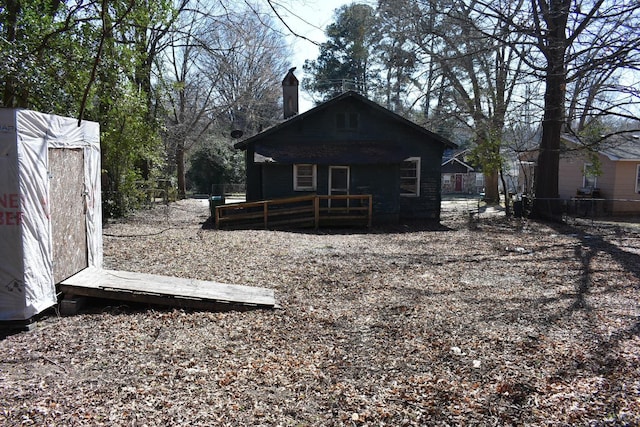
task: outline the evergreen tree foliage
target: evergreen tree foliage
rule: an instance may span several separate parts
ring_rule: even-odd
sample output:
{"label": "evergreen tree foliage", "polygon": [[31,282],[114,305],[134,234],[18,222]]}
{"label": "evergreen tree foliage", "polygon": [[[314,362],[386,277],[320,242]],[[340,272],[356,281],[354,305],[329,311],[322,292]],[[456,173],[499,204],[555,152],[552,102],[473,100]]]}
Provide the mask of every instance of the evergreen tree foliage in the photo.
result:
{"label": "evergreen tree foliage", "polygon": [[335,13],[335,22],[329,25],[326,30],[328,40],[320,46],[320,54],[316,60],[307,60],[304,65],[304,71],[312,77],[303,79],[303,87],[325,100],[332,98],[348,90],[355,90],[365,95],[369,94],[372,76],[370,58],[374,44],[374,29],[376,21],[375,9],[367,5],[354,3],[337,9]]}
{"label": "evergreen tree foliage", "polygon": [[207,194],[210,193],[212,186],[228,184],[240,184],[244,183],[244,170],[243,153],[233,149],[227,138],[222,137],[214,138],[212,138],[198,147],[192,155],[190,159],[190,167],[187,173],[187,182],[195,192]]}
{"label": "evergreen tree foliage", "polygon": [[91,51],[99,34],[99,24],[95,17],[95,9],[91,4],[71,6],[59,1],[37,0],[27,1],[7,0],[0,3],[0,49],[3,59],[0,63],[0,75],[1,107],[30,108],[44,112],[76,115],[79,106],[77,102],[88,80],[88,73],[92,59]]}

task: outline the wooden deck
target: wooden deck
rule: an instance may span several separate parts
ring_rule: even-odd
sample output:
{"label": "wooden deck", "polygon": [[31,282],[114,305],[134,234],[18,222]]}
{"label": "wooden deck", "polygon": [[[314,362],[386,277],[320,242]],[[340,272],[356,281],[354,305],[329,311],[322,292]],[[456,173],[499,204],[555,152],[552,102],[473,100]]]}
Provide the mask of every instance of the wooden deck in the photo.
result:
{"label": "wooden deck", "polygon": [[215,208],[214,218],[216,228],[286,228],[313,227],[317,229],[322,226],[365,226],[370,228],[372,223],[372,195],[366,194],[362,195],[313,195],[279,199],[237,203],[221,205]]}
{"label": "wooden deck", "polygon": [[246,310],[252,308],[277,308],[273,289],[227,284],[215,282],[122,271],[98,269],[90,267],[61,282],[58,287],[65,296],[65,300],[71,301],[76,297],[89,297],[119,300],[205,310]]}

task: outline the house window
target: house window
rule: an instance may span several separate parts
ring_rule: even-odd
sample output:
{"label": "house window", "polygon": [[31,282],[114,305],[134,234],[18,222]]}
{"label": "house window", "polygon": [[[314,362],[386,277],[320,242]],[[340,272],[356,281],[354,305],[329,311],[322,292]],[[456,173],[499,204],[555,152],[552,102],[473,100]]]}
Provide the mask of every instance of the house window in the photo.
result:
{"label": "house window", "polygon": [[400,184],[401,188],[400,193],[402,196],[413,197],[419,196],[420,182],[420,157],[411,157],[402,162],[400,169]]}
{"label": "house window", "polygon": [[316,165],[306,164],[294,164],[294,191],[316,191]]}
{"label": "house window", "polygon": [[476,173],[476,177],[475,175],[476,181],[476,186],[481,187],[485,186],[484,185],[484,174],[482,173]]}
{"label": "house window", "polygon": [[443,177],[443,183],[446,184],[450,184],[451,180],[451,175],[449,174],[444,174]]}
{"label": "house window", "polygon": [[336,113],[336,128],[339,130],[355,130],[358,128],[359,118],[357,113]]}
{"label": "house window", "polygon": [[583,188],[592,188],[590,189],[596,188],[597,184],[597,178],[594,172],[594,166],[590,163],[585,163],[583,170]]}
{"label": "house window", "polygon": [[638,166],[637,164],[636,179],[636,193],[640,194],[640,163]]}

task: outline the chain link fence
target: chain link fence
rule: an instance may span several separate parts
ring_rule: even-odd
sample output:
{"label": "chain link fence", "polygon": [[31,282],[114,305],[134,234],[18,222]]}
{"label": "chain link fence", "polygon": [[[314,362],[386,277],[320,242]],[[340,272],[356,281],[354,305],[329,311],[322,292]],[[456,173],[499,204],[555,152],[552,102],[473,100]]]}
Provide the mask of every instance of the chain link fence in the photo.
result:
{"label": "chain link fence", "polygon": [[[577,197],[569,199],[530,199],[522,198],[521,207],[522,216],[528,216],[534,203],[536,203],[536,208],[539,212],[547,214],[550,217],[556,217],[561,216],[562,220],[581,219],[590,219],[594,220],[603,219],[614,219],[635,220],[640,221],[640,200],[630,199],[619,199],[584,197]],[[518,201],[514,202],[514,214],[518,217]]]}
{"label": "chain link fence", "polygon": [[[636,224],[640,225],[640,199],[615,199],[584,197],[578,197],[567,199],[556,198],[552,199],[535,198],[524,196],[514,196],[509,199],[509,214],[515,218],[531,218],[534,206],[545,217],[568,223],[582,222],[586,221],[595,222],[615,222]],[[441,216],[446,220],[454,218],[461,219],[468,217],[470,221],[476,222],[497,217],[505,217],[507,213],[507,208],[504,197],[499,205],[487,205],[481,198],[477,197],[443,197],[441,208]]]}

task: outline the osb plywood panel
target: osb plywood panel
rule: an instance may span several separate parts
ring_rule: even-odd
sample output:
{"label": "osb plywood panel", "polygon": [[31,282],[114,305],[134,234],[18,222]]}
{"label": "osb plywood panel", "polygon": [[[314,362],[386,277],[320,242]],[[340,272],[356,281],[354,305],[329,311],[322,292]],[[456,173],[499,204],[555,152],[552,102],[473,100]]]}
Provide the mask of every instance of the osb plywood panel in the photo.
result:
{"label": "osb plywood panel", "polygon": [[53,273],[56,284],[82,270],[88,266],[85,214],[84,185],[84,161],[82,149],[62,149],[49,149],[50,196],[50,203],[53,245]]}

